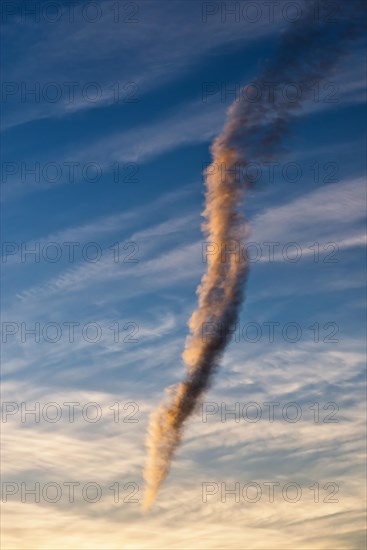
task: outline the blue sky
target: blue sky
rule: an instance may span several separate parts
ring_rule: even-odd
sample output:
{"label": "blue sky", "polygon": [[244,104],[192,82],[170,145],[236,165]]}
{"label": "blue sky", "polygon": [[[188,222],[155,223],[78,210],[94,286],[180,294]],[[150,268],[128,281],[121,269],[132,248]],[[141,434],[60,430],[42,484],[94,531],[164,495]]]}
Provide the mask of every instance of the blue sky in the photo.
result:
{"label": "blue sky", "polygon": [[[83,14],[81,1],[71,22],[61,1],[60,20],[52,24],[41,10],[39,23],[25,10],[31,3],[16,2],[14,14],[3,7],[2,178],[3,401],[31,406],[53,402],[60,404],[71,401],[100,404],[104,412],[101,422],[49,422],[21,421],[20,413],[10,414],[4,426],[3,476],[5,481],[28,484],[54,482],[136,483],[142,496],[147,420],[168,387],[183,377],[182,353],[187,332],[187,321],[196,306],[196,288],[206,267],[202,254],[203,167],[210,162],[210,143],[220,132],[233,97],[215,93],[203,99],[203,86],[209,82],[223,92],[253,82],[262,64],[271,62],[278,39],[289,24],[283,12],[286,2],[280,2],[272,22],[266,15],[266,7],[259,1],[263,16],[257,22],[220,16],[227,2],[207,3],[216,13],[206,12],[205,2],[158,1],[120,2],[120,21],[113,21],[112,1],[96,2],[101,18],[93,24],[93,6]],[[110,491],[95,505],[78,498],[76,503],[21,502],[19,492],[2,505],[8,517],[3,548],[147,548],[188,549],[363,548],[363,432],[364,344],[365,146],[364,43],[357,39],[319,86],[319,101],[310,92],[291,125],[271,181],[267,166],[260,166],[263,175],[247,194],[245,210],[251,230],[248,240],[261,248],[262,260],[252,263],[239,323],[241,329],[253,322],[263,330],[258,343],[241,338],[229,345],[214,384],[204,401],[219,403],[297,402],[304,414],[300,422],[236,422],[213,415],[206,424],[199,411],[188,424],[185,439],[154,509],[144,517],[138,504],[114,503]],[[202,502],[202,483],[262,481],[295,482],[303,487],[332,481],[340,485],[339,503],[310,502],[310,492],[298,502],[223,503],[218,496]],[[116,402],[138,404],[138,423],[113,423],[109,407]],[[337,403],[339,423],[316,424],[309,409],[314,404]],[[280,334],[286,323],[297,323],[303,334],[297,342],[290,342]],[[296,243],[303,255],[297,262],[288,261],[280,251],[289,243]],[[98,342],[88,340],[81,332],[91,322],[102,332]],[[41,332],[51,322],[63,332],[53,344]],[[34,327],[40,323],[40,343],[30,334],[22,342],[22,330]],[[40,248],[39,262],[30,255],[21,257],[22,246]],[[269,342],[265,323],[279,323],[273,342]],[[41,96],[61,89],[61,97],[52,103]],[[41,174],[39,181],[25,171],[37,163]],[[72,343],[65,323],[78,323]],[[320,324],[320,342],[313,341],[313,323]],[[22,91],[39,86],[40,100]],[[70,261],[66,243],[75,243],[75,259]],[[291,163],[296,163],[301,176],[294,182]],[[102,97],[92,101],[82,95],[98,91]],[[279,243],[271,260],[267,242]],[[115,342],[113,324],[120,324],[120,341]],[[67,91],[73,81],[76,94],[71,102]],[[323,341],[335,329],[337,342]],[[56,252],[62,251],[58,262],[48,259]],[[320,256],[316,262],[314,243],[319,243]],[[119,82],[120,102],[113,96]],[[119,242],[120,261],[113,260]],[[73,182],[68,170],[75,167]]]}

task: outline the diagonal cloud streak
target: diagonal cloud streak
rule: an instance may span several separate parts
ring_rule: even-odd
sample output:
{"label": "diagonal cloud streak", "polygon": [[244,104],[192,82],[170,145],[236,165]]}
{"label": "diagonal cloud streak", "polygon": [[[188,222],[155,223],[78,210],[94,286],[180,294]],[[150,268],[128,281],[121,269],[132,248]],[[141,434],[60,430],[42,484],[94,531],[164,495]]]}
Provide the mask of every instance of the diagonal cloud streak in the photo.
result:
{"label": "diagonal cloud streak", "polygon": [[[230,253],[236,249],[236,243],[243,242],[247,233],[247,226],[242,212],[244,195],[249,184],[239,178],[242,169],[255,160],[263,162],[274,157],[288,129],[290,120],[305,99],[302,94],[285,101],[273,100],[264,94],[253,103],[243,97],[232,105],[228,112],[228,121],[223,132],[212,144],[212,162],[205,174],[206,194],[204,231],[210,242],[214,244],[216,252],[209,256],[207,270],[198,289],[198,307],[189,321],[190,334],[187,338],[183,358],[188,371],[182,382],[168,389],[168,399],[151,415],[147,440],[148,458],[144,475],[146,483],[143,506],[146,510],[152,505],[162,484],[169,472],[172,459],[177,448],[181,441],[185,422],[194,411],[201,396],[208,389],[228,340],[229,335],[237,320],[248,272],[248,263],[243,255]],[[327,17],[316,19],[319,2],[307,4],[307,12],[281,36],[277,55],[272,64],[264,67],[256,82],[256,90],[263,90],[269,83],[284,86],[295,83],[301,91],[322,79],[330,72],[346,49],[348,42],[363,30],[362,22],[365,9],[363,3],[355,2],[341,5],[335,21],[329,21]],[[203,339],[203,327],[209,323],[213,330]]]}

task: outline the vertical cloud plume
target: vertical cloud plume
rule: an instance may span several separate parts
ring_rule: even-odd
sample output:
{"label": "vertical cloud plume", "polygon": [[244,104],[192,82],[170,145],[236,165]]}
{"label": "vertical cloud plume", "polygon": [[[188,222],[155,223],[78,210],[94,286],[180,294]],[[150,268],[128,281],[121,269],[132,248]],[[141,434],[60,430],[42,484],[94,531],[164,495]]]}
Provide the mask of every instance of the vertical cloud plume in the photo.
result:
{"label": "vertical cloud plume", "polygon": [[[198,307],[189,321],[190,334],[187,339],[183,357],[187,372],[183,381],[168,390],[168,398],[151,416],[147,441],[148,457],[144,474],[146,485],[143,506],[147,510],[154,501],[161,486],[168,474],[173,456],[181,440],[186,419],[193,413],[202,394],[208,389],[228,340],[228,336],[237,320],[248,270],[246,259],[243,255],[230,253],[235,243],[243,242],[246,236],[246,225],[242,211],[245,192],[248,185],[238,177],[249,162],[270,160],[277,153],[292,116],[307,97],[305,91],[326,77],[344,51],[349,40],[361,31],[365,10],[363,3],[356,2],[341,4],[332,22],[320,12],[320,4],[308,2],[302,6],[304,13],[302,18],[281,35],[277,56],[271,64],[264,67],[253,87],[255,91],[262,91],[261,96],[252,102],[243,96],[228,110],[228,121],[223,132],[212,144],[212,162],[205,174],[206,194],[204,231],[209,241],[214,244],[216,253],[209,256],[207,270],[198,289]],[[298,94],[290,99],[277,98],[276,91],[292,84],[297,86]],[[214,329],[203,339],[203,327],[207,323]],[[275,97],[263,91],[275,89]]]}

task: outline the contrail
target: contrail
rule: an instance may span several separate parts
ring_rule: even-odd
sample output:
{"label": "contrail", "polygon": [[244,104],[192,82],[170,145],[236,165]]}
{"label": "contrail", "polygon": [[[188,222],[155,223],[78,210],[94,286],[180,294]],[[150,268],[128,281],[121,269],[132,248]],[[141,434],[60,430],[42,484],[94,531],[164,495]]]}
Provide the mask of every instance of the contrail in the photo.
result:
{"label": "contrail", "polygon": [[[301,20],[292,24],[290,29],[281,36],[277,56],[270,66],[266,66],[255,82],[255,90],[269,89],[269,82],[281,89],[292,83],[297,84],[297,95],[290,100],[272,100],[267,93],[253,103],[242,96],[240,101],[233,103],[228,112],[228,120],[223,132],[212,144],[212,162],[205,174],[206,196],[204,215],[206,221],[203,228],[210,242],[215,244],[217,253],[209,256],[207,271],[198,288],[198,305],[189,322],[190,333],[187,338],[183,358],[187,371],[184,381],[169,389],[169,398],[151,415],[147,443],[149,453],[144,476],[146,483],[143,506],[147,510],[154,501],[162,484],[169,472],[173,456],[181,441],[185,421],[193,413],[201,395],[208,389],[228,340],[228,336],[237,321],[249,265],[243,255],[229,253],[234,243],[243,242],[246,237],[247,229],[243,213],[243,200],[248,184],[238,177],[239,170],[255,160],[264,162],[274,157],[289,125],[292,116],[305,98],[305,92],[310,85],[325,78],[345,50],[346,43],[361,30],[358,22],[364,13],[363,3],[355,2],[348,9],[338,13],[335,21],[329,21],[327,17],[316,21],[317,5],[310,2],[301,6],[307,10]],[[202,337],[203,327],[207,322],[214,328],[206,338]]]}

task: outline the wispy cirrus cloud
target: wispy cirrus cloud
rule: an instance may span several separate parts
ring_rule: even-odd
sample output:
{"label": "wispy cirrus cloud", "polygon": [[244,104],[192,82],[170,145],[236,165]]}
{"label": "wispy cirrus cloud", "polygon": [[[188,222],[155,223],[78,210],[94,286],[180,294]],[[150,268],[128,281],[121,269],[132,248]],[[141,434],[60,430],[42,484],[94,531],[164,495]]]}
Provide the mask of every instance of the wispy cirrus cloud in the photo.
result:
{"label": "wispy cirrus cloud", "polygon": [[[363,490],[359,481],[363,466],[363,406],[360,398],[364,384],[352,380],[363,372],[363,353],[357,352],[356,343],[344,341],[335,353],[329,345],[320,356],[320,345],[296,344],[289,353],[285,344],[278,344],[275,351],[264,345],[258,347],[255,358],[248,358],[249,344],[242,350],[232,346],[216,383],[207,396],[206,401],[225,405],[231,411],[234,403],[279,401],[283,405],[294,401],[302,407],[303,418],[293,425],[277,417],[273,423],[266,422],[266,416],[256,423],[235,420],[230,414],[222,421],[220,415],[211,416],[204,423],[199,409],[187,430],[186,443],[177,462],[175,472],[162,492],[162,498],[155,511],[144,520],[145,530],[141,530],[139,504],[113,503],[112,483],[135,482],[138,486],[137,499],[142,497],[140,471],[142,464],[144,434],[149,410],[153,407],[155,396],[145,397],[142,404],[132,392],[108,392],[67,389],[59,391],[45,384],[34,388],[6,383],[4,389],[9,400],[25,400],[30,408],[33,401],[39,401],[41,405],[51,402],[100,403],[105,417],[98,426],[86,423],[77,413],[75,422],[32,424],[32,417],[23,425],[19,416],[12,415],[6,425],[3,480],[26,483],[28,488],[39,482],[42,487],[49,482],[57,483],[64,489],[62,499],[54,505],[44,501],[34,504],[30,495],[25,505],[18,494],[2,504],[4,517],[8,518],[4,532],[10,548],[24,548],[24,533],[35,547],[46,548],[50,536],[61,549],[75,547],[75,526],[94,535],[96,548],[121,548],[121,521],[128,522],[123,524],[124,547],[181,549],[191,547],[204,549],[229,547],[242,548],[244,530],[253,549],[295,548],[362,548]],[[121,424],[113,422],[113,412],[107,408],[116,401],[123,402],[137,400],[140,406],[138,424]],[[339,404],[338,424],[315,424],[312,409],[315,400],[321,405],[333,399]],[[262,489],[261,499],[255,503],[237,499],[229,492],[223,502],[221,483],[230,491],[238,482],[241,488],[248,482],[257,483]],[[92,505],[81,498],[79,488],[90,482],[99,483],[103,491],[102,500]],[[303,489],[299,503],[290,503],[281,497],[283,486],[290,482],[296,483]],[[326,503],[324,485],[330,481],[338,485],[337,502]],[[81,484],[75,490],[75,503],[69,504],[63,483],[71,481]],[[219,491],[203,500],[204,482],[213,483]],[[20,518],[26,505],[27,514],[21,531],[11,518]],[[276,483],[274,503],[267,498],[269,481]],[[308,488],[319,482],[321,499],[315,503],[313,492]],[[81,536],[77,547],[87,548],[85,539]],[[312,525],[312,535],[299,527]],[[29,442],[29,453],[23,452],[25,442]],[[259,389],[255,392],[250,382],[256,382]],[[330,384],[337,392],[330,394]],[[266,365],[266,369],[259,369],[259,364]],[[65,461],[65,447],[69,457]]]}
{"label": "wispy cirrus cloud", "polygon": [[[35,37],[34,33],[24,33],[20,37],[15,24],[19,19],[9,17],[9,24],[4,27],[4,36],[10,44],[19,39],[23,46],[24,55],[17,59],[18,63],[8,64],[6,56],[8,82],[31,84],[37,82],[41,84],[52,82],[58,84],[64,92],[62,100],[55,103],[45,101],[16,103],[9,96],[9,108],[3,124],[4,129],[42,118],[66,116],[80,110],[86,110],[110,105],[115,102],[116,82],[120,83],[122,87],[132,81],[138,86],[140,97],[150,91],[158,89],[179,78],[191,68],[197,67],[200,61],[220,48],[238,47],[239,42],[245,46],[265,35],[274,34],[284,23],[281,12],[277,10],[273,23],[265,15],[255,24],[250,25],[244,20],[240,22],[228,18],[224,25],[220,17],[209,17],[203,22],[203,5],[179,1],[172,5],[162,2],[135,2],[137,14],[129,18],[127,8],[121,5],[119,20],[114,21],[117,5],[111,1],[103,2],[103,17],[94,24],[83,18],[81,10],[76,9],[73,23],[64,17],[54,24],[40,23],[41,32]],[[81,92],[84,85],[95,81],[102,90],[101,96],[94,101],[86,101]],[[64,83],[77,83],[74,100],[71,102]],[[77,50],[82,65],[77,67],[69,62],[70,57]],[[91,50],[90,44],[98,42],[98,52]],[[128,23],[130,19],[136,19],[135,23]],[[63,48],[58,47],[62,39]]]}
{"label": "wispy cirrus cloud", "polygon": [[[301,248],[305,258],[313,256],[314,252],[311,246],[316,241],[326,244],[332,242],[344,249],[363,246],[365,241],[361,224],[364,218],[363,198],[365,193],[362,178],[331,184],[302,195],[292,201],[280,205],[266,208],[251,220],[252,232],[248,240],[261,244],[269,241],[278,242],[282,245],[294,240]],[[183,239],[186,235],[189,241],[191,231],[185,231],[190,225],[191,213],[143,230],[128,236],[126,241],[147,242],[146,250],[150,250],[151,257],[134,265],[132,276],[141,280],[147,279],[157,287],[180,280],[189,279],[193,276],[199,276],[204,270],[202,241],[186,243],[178,248],[176,239],[172,240],[166,252],[156,255],[155,249],[164,235],[173,237],[177,230]],[[114,263],[109,256],[94,264],[81,262],[39,285],[17,292],[20,299],[44,298],[76,291],[108,281],[129,280],[130,276],[126,269],[126,264]],[[273,257],[275,262],[283,258],[277,250]],[[107,220],[108,228],[112,220]]]}

